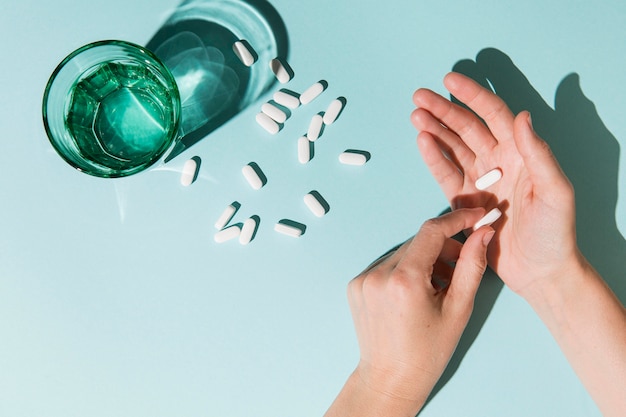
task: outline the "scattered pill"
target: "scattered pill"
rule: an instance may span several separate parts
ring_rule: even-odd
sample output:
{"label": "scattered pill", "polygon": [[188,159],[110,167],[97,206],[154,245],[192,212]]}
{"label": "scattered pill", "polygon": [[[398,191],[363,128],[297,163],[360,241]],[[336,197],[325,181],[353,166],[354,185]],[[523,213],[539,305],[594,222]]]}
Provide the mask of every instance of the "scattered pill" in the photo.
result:
{"label": "scattered pill", "polygon": [[239,225],[234,225],[221,230],[215,234],[214,238],[215,242],[219,243],[223,243],[230,240],[240,237],[241,230]]}
{"label": "scattered pill", "polygon": [[216,229],[220,230],[227,226],[230,221],[239,208],[240,206],[238,202],[234,202],[225,208],[225,209],[218,219],[215,224]]}
{"label": "scattered pill", "polygon": [[339,155],[339,160],[342,164],[359,166],[363,165],[369,160],[368,155],[370,154],[364,151],[347,150]]}
{"label": "scattered pill", "polygon": [[344,104],[344,100],[341,98],[337,98],[330,103],[327,109],[324,114],[323,119],[324,124],[329,125],[333,123],[337,119],[343,108]]}
{"label": "scattered pill", "polygon": [[286,113],[277,107],[272,104],[268,102],[263,104],[261,108],[262,113],[266,114],[268,116],[276,122],[279,123],[283,123],[286,121],[287,117]]}
{"label": "scattered pill", "polygon": [[323,117],[319,114],[317,114],[312,117],[307,133],[308,140],[313,142],[317,140],[320,136],[322,131],[323,125]]}
{"label": "scattered pill", "polygon": [[483,226],[491,225],[493,223],[500,218],[501,214],[502,214],[500,210],[497,208],[495,208],[490,211],[483,217],[473,226],[473,230],[476,230]]}
{"label": "scattered pill", "polygon": [[253,189],[258,190],[264,186],[266,181],[264,176],[258,165],[254,163],[250,163],[242,168],[242,172],[245,178]]}
{"label": "scattered pill", "polygon": [[256,115],[256,119],[257,123],[263,127],[267,132],[271,134],[275,134],[279,132],[280,128],[279,124],[276,121],[266,114],[261,112]]}
{"label": "scattered pill", "polygon": [[312,156],[311,149],[312,144],[306,136],[303,136],[298,139],[298,159],[301,164],[305,164],[310,161]]}
{"label": "scattered pill", "polygon": [[196,180],[198,173],[200,165],[199,160],[200,162],[200,157],[193,157],[185,162],[181,175],[180,181],[183,186],[188,186],[192,184]]}
{"label": "scattered pill", "polygon": [[305,105],[311,102],[322,93],[325,89],[325,84],[320,81],[312,85],[303,92],[300,96],[300,100],[301,104]]}
{"label": "scattered pill", "polygon": [[274,231],[293,237],[299,237],[303,235],[305,226],[301,224],[288,220],[284,219],[275,224]]}
{"label": "scattered pill", "polygon": [[296,93],[286,89],[282,89],[274,93],[273,98],[275,102],[286,107],[290,109],[297,109],[300,105],[300,101]]}
{"label": "scattered pill", "polygon": [[243,40],[239,40],[241,41],[236,41],[233,45],[233,50],[236,55],[244,65],[249,67],[253,65],[256,61],[258,57],[254,50],[247,41]]}
{"label": "scattered pill", "polygon": [[323,217],[327,213],[329,208],[328,204],[319,193],[315,191],[312,191],[304,196],[304,201],[307,206],[314,215],[318,217]]}
{"label": "scattered pill", "polygon": [[272,71],[275,75],[278,81],[283,84],[288,83],[293,77],[293,71],[286,62],[278,58],[276,58],[271,60],[269,65]]}
{"label": "scattered pill", "polygon": [[475,182],[475,187],[479,190],[484,190],[488,188],[492,185],[499,181],[502,177],[502,171],[497,168],[488,172],[479,178]]}
{"label": "scattered pill", "polygon": [[257,231],[258,223],[257,219],[254,215],[253,217],[249,218],[244,222],[239,236],[239,240],[240,244],[245,245],[249,244],[253,239]]}

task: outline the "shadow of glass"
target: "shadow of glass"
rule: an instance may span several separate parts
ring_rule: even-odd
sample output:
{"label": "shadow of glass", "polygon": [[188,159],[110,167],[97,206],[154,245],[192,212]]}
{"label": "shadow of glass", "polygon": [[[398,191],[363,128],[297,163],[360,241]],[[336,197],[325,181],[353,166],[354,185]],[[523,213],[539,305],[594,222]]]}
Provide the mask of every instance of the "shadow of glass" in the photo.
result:
{"label": "shadow of glass", "polygon": [[[557,88],[554,109],[548,105],[506,54],[494,48],[488,48],[479,52],[475,61],[463,60],[455,64],[453,70],[464,74],[498,94],[515,114],[527,109],[532,114],[535,130],[550,146],[565,173],[573,185],[576,193],[577,227],[578,244],[582,252],[603,277],[622,302],[626,305],[626,280],[623,275],[626,268],[626,241],[617,226],[615,212],[618,196],[619,143],[603,123],[593,104],[582,92],[577,74],[570,74],[563,79]],[[427,403],[441,390],[454,374],[483,326],[503,286],[502,282],[493,271],[488,270],[478,291],[473,314],[455,352],[442,376],[431,393]],[[453,102],[462,104],[452,97]]]}
{"label": "shadow of glass", "polygon": [[[278,57],[286,58],[288,51],[288,38],[285,24],[273,6],[267,0],[184,0],[175,10],[148,43],[146,47],[155,53],[173,72],[178,84],[183,104],[182,119],[182,137],[166,157],[166,163],[226,123],[242,110],[254,102],[274,85],[276,80],[268,64],[271,59]],[[245,40],[253,49],[259,61],[250,66],[245,66],[233,51],[233,44],[239,40]]]}

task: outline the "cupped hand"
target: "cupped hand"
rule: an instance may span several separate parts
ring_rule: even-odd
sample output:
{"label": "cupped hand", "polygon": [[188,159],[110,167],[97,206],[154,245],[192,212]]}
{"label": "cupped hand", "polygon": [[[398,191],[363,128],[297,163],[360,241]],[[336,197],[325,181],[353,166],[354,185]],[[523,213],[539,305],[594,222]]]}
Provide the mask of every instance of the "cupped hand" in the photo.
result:
{"label": "cupped hand", "polygon": [[486,248],[495,231],[486,225],[475,232],[462,244],[451,237],[475,224],[486,213],[483,208],[457,210],[426,222],[417,234],[398,249],[378,261],[349,283],[348,298],[360,347],[361,359],[355,372],[372,391],[394,398],[414,401],[418,410],[441,375],[454,351],[471,314],[475,295],[486,266]]}
{"label": "cupped hand", "polygon": [[[449,201],[453,209],[465,207],[499,207],[505,215],[495,225],[496,237],[488,253],[489,264],[511,289],[519,293],[530,286],[541,285],[565,275],[568,268],[580,261],[581,256],[577,248],[575,232],[575,206],[573,189],[547,145],[533,130],[529,112],[522,112],[515,116],[497,95],[459,73],[449,73],[443,81],[445,86],[453,96],[473,111],[462,107],[427,89],[418,89],[412,98],[417,108],[410,117],[419,132],[417,143],[424,160]],[[475,180],[496,167],[502,171],[502,179],[484,191],[477,190]]]}

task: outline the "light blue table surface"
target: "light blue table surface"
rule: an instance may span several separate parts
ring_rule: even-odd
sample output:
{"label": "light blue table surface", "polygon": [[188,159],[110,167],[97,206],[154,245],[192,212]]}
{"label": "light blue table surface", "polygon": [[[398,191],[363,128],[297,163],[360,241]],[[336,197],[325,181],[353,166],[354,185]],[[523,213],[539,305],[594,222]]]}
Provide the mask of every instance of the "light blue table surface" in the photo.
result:
{"label": "light blue table surface", "polygon": [[[323,415],[358,360],[358,349],[345,295],[346,283],[377,256],[414,233],[424,220],[446,209],[446,201],[421,159],[415,145],[416,132],[409,121],[412,91],[423,86],[445,94],[440,80],[460,60],[474,60],[481,50],[479,69],[487,71],[495,87],[519,110],[529,107],[538,131],[548,139],[577,190],[580,246],[625,301],[626,171],[620,151],[626,144],[626,1],[441,1],[271,0],[287,26],[290,45],[288,60],[296,76],[287,86],[297,92],[324,78],[330,86],[316,101],[296,111],[278,136],[268,135],[253,119],[270,94],[168,164],[125,179],[109,180],[82,175],[64,163],[50,147],[41,122],[41,100],[45,84],[56,64],[72,50],[91,41],[115,38],[145,45],[177,5],[177,0],[148,0],[93,2],[25,0],[0,4],[0,86],[1,166],[0,194],[0,417],[209,416],[305,417]],[[540,320],[524,301],[488,274],[478,296],[476,314],[442,385],[421,416],[591,417],[600,414]],[[348,105],[338,121],[326,129],[311,163],[301,166],[296,159],[296,138],[306,131],[310,118],[337,96],[346,96]],[[214,224],[224,208],[235,199],[241,203],[238,222],[255,213],[262,219],[258,234],[250,245],[214,243]],[[240,174],[242,165],[256,160],[268,175],[268,185],[258,192],[251,189]],[[321,192],[332,208],[324,218],[312,216],[301,197],[313,188]],[[196,154],[203,160],[199,179],[189,187],[180,186],[179,173],[185,161]],[[274,222],[288,217],[308,225],[305,235],[297,240],[272,231]],[[347,148],[367,149],[373,157],[364,167],[339,165],[336,157]],[[536,95],[514,77],[515,66],[529,79]]]}

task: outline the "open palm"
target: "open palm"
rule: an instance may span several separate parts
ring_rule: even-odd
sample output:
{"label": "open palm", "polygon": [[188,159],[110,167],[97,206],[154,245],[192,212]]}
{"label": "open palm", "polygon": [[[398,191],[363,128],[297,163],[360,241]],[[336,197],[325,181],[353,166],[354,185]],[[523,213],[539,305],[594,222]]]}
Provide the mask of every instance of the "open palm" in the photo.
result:
{"label": "open palm", "polygon": [[[574,196],[572,188],[547,146],[532,130],[529,114],[525,111],[515,116],[498,96],[461,74],[449,73],[443,82],[452,95],[471,109],[474,113],[427,89],[416,90],[413,98],[417,108],[411,116],[413,124],[419,130],[418,145],[424,159],[435,179],[441,187],[453,209],[468,207],[500,208],[504,215],[494,226],[497,232],[488,254],[489,264],[513,291],[520,291],[530,285],[563,274],[572,257],[578,257],[575,234]],[[504,173],[501,180],[484,191],[477,190],[475,180],[496,167]]]}

